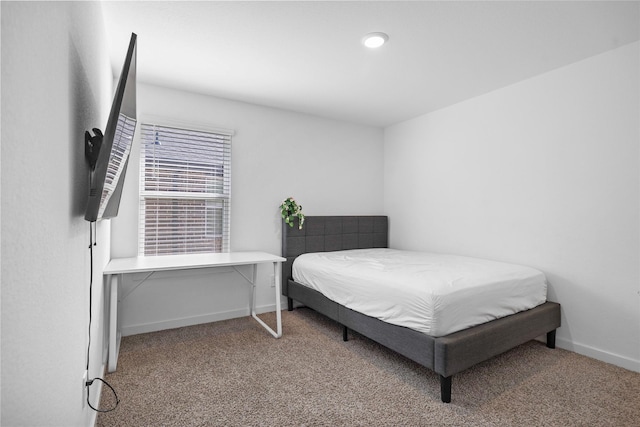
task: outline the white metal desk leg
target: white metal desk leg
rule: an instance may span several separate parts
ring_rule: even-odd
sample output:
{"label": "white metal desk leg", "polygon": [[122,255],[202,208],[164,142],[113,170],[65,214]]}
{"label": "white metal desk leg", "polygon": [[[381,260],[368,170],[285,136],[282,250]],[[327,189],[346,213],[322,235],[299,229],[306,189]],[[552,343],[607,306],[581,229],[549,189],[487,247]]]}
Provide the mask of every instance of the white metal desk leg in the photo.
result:
{"label": "white metal desk leg", "polygon": [[122,275],[109,275],[107,280],[110,287],[110,298],[109,333],[108,366],[108,372],[115,372],[117,365],[117,361],[119,350],[119,344],[120,338],[118,328],[118,290],[120,282],[122,279]]}
{"label": "white metal desk leg", "polygon": [[276,339],[282,336],[281,306],[281,293],[280,262],[273,262],[274,270],[275,289],[276,305],[277,330]]}
{"label": "white metal desk leg", "polygon": [[[282,334],[281,320],[280,305],[280,299],[279,295],[280,291],[280,286],[278,280],[278,276],[276,266],[278,264],[274,261],[274,276],[276,280],[276,299],[277,321],[277,331],[275,331],[257,316],[255,308],[255,284],[252,291],[253,295],[251,311],[251,316],[269,332],[273,336],[276,338],[280,338]],[[255,271],[254,273],[254,284],[255,282]]]}
{"label": "white metal desk leg", "polygon": [[256,295],[256,288],[257,268],[257,264],[253,264],[252,267],[252,274],[250,283],[251,285],[251,291],[250,312],[251,316],[256,317],[256,309],[255,311],[256,298],[255,293]]}

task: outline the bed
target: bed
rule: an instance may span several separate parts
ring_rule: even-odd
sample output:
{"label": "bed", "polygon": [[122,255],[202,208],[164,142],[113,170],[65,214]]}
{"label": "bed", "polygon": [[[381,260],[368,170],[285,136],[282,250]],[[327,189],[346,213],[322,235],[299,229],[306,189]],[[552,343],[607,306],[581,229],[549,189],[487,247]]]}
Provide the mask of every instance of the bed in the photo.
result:
{"label": "bed", "polygon": [[282,255],[287,259],[282,265],[282,293],[287,297],[288,309],[292,310],[295,301],[332,319],[343,326],[343,340],[348,340],[348,330],[354,331],[387,347],[439,374],[442,402],[451,403],[452,376],[461,371],[535,338],[545,335],[548,348],[555,348],[555,331],[560,325],[560,304],[546,301],[532,308],[439,336],[434,336],[421,331],[366,315],[337,302],[317,290],[293,280],[293,265],[296,258],[304,254],[375,248],[388,248],[388,218],[384,216],[307,216],[303,228],[290,227],[283,222],[282,233]]}

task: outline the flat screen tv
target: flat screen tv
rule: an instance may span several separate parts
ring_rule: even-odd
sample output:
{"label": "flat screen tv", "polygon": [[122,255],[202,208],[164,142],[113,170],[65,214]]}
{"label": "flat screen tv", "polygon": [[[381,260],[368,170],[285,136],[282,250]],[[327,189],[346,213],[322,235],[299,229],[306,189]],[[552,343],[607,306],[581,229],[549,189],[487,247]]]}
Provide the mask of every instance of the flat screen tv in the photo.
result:
{"label": "flat screen tv", "polygon": [[92,222],[117,216],[128,162],[137,121],[136,106],[136,45],[137,35],[132,33],[126,56],[115,93],[112,105],[104,133],[97,129],[93,129],[95,136],[85,131],[85,155],[89,163],[90,171],[90,182],[89,197],[85,214],[85,220]]}

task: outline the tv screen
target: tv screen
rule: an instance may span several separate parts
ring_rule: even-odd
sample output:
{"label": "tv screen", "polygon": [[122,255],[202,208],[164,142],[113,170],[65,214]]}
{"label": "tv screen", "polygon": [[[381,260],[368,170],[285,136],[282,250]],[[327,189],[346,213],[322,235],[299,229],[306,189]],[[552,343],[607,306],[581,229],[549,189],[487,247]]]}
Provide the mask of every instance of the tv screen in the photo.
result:
{"label": "tv screen", "polygon": [[96,134],[93,138],[87,131],[85,137],[86,146],[85,152],[90,165],[90,183],[89,198],[85,215],[86,220],[92,222],[117,216],[119,207],[122,190],[137,121],[136,106],[136,45],[137,35],[132,33],[129,45],[116,90],[105,130],[103,134],[97,129],[93,129]]}

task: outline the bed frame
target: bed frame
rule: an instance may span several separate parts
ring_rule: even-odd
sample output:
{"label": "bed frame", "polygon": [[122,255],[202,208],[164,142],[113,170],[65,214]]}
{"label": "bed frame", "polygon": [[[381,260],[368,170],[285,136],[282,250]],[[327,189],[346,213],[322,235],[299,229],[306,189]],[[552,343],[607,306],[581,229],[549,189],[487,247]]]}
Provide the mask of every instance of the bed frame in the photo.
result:
{"label": "bed frame", "polygon": [[526,342],[546,334],[547,347],[555,349],[555,333],[560,324],[560,304],[548,302],[534,308],[441,337],[432,337],[405,327],[393,325],[352,310],[330,300],[318,292],[292,280],[292,265],[295,258],[304,253],[366,248],[388,248],[388,218],[384,216],[307,216],[302,229],[297,226],[291,227],[283,222],[282,231],[282,256],[287,258],[282,265],[282,292],[287,298],[289,311],[293,310],[294,300],[340,323],[343,327],[343,340],[347,341],[349,328],[432,370],[440,375],[441,398],[444,403],[451,402],[452,376],[476,364],[491,358]]}

